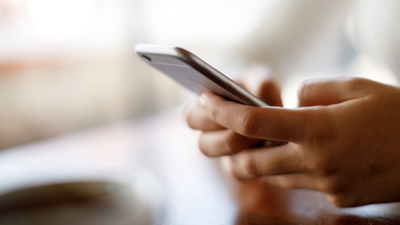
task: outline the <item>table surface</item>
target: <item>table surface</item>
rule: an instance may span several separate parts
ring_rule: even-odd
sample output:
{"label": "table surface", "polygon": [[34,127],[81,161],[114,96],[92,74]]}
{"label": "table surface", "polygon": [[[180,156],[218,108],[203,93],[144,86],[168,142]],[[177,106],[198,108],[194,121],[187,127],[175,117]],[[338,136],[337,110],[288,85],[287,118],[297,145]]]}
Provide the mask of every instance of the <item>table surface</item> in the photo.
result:
{"label": "table surface", "polygon": [[198,132],[189,129],[185,124],[180,109],[167,112],[138,121],[110,125],[5,150],[0,153],[0,224],[171,224],[297,224],[400,224],[400,203],[370,205],[361,207],[341,209],[330,205],[321,193],[308,190],[290,190],[269,186],[255,180],[243,182],[236,181],[219,170],[217,159],[208,158],[201,154],[197,147]]}

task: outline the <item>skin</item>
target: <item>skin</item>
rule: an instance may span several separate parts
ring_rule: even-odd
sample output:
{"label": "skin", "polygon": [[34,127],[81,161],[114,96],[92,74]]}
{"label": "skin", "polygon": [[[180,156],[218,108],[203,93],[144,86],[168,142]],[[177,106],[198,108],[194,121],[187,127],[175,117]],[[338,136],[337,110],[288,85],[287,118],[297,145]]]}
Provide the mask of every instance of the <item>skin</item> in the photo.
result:
{"label": "skin", "polygon": [[[186,112],[186,119],[189,127],[202,131],[199,141],[199,148],[206,156],[223,158],[226,170],[238,179],[260,179],[270,184],[288,188],[312,189],[325,193],[328,200],[337,207],[350,207],[376,203],[400,201],[400,89],[395,87],[359,78],[341,78],[305,81],[299,92],[299,107],[295,109],[286,109],[281,107],[279,87],[269,74],[254,72],[241,84],[261,99],[276,107],[256,107],[237,104],[210,93],[204,93],[199,99],[198,103],[188,108]],[[285,141],[289,143],[281,146],[270,146],[272,142],[263,140]]]}

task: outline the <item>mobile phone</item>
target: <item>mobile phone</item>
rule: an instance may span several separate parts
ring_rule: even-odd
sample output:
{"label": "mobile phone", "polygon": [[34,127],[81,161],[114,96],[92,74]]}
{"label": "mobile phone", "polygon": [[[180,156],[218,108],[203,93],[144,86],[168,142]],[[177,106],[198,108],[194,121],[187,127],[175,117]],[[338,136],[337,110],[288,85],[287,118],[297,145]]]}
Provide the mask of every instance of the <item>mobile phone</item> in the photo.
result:
{"label": "mobile phone", "polygon": [[136,46],[136,53],[147,63],[171,78],[189,90],[199,95],[205,92],[211,92],[220,96],[228,100],[247,105],[256,106],[268,106],[268,105],[226,76],[190,52],[182,48],[174,46],[166,46],[156,45],[140,44]]}

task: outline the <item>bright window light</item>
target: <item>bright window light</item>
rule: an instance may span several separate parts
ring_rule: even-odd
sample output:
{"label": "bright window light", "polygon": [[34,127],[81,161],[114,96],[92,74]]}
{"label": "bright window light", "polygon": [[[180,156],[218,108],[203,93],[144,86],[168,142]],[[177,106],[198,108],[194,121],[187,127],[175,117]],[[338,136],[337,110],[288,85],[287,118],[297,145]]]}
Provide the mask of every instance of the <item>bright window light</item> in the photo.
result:
{"label": "bright window light", "polygon": [[95,11],[95,5],[93,0],[29,0],[29,8],[31,15],[33,26],[37,36],[44,41],[51,42],[61,42],[77,38],[90,28],[94,21]]}

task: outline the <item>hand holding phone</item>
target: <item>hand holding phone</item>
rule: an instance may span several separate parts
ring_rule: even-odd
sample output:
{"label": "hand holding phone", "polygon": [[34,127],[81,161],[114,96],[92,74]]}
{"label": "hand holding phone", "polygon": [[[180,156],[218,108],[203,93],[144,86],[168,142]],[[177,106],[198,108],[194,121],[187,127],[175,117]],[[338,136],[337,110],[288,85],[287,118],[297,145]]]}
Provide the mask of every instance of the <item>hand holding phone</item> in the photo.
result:
{"label": "hand holding phone", "polygon": [[[267,104],[236,83],[220,72],[193,54],[186,50],[178,47],[170,46],[139,44],[136,48],[136,53],[147,63],[171,78],[189,90],[199,95],[205,92],[210,92],[220,96],[228,100],[245,105],[265,107]],[[225,129],[205,116],[200,116],[202,110],[195,110],[197,115],[193,120],[187,123],[193,128],[203,130],[207,124],[213,129]],[[231,132],[235,137],[229,139],[243,140],[239,143],[247,143],[253,144],[262,143],[263,145],[274,146],[285,144],[287,142],[274,141],[255,139],[249,141],[244,137],[238,134]],[[199,126],[191,126],[191,124],[199,124]],[[278,88],[272,91],[278,92]]]}

